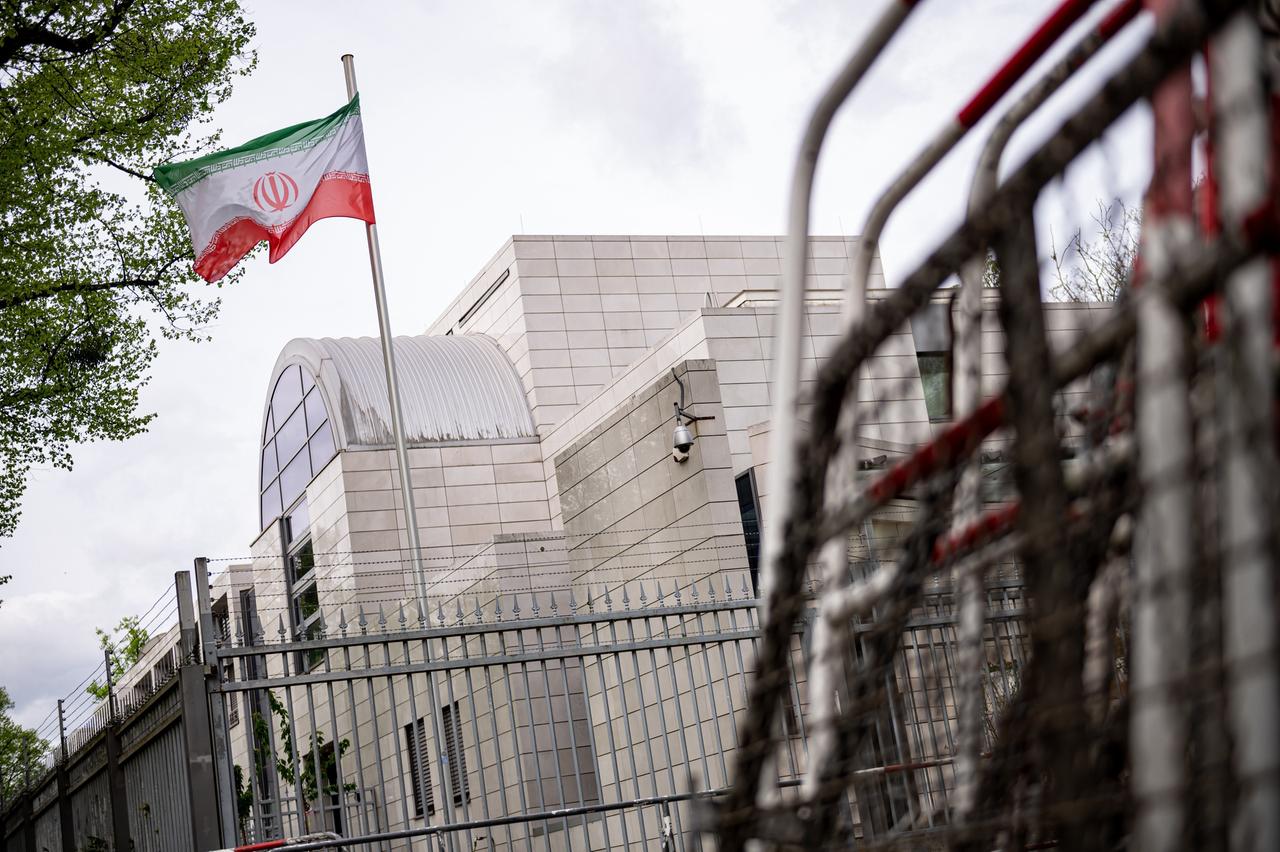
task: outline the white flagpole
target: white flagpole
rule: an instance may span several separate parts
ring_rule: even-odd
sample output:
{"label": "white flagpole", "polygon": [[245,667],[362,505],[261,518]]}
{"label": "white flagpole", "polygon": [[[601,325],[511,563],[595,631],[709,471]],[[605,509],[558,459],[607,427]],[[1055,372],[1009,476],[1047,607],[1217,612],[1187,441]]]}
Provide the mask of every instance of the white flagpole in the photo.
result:
{"label": "white flagpole", "polygon": [[[375,224],[367,223],[366,228],[373,283],[385,369],[388,396],[400,478],[400,485],[405,514],[408,542],[413,566],[416,597],[422,614],[429,613],[426,597],[427,584],[423,565],[410,468],[404,434],[402,409],[388,312],[379,242]],[[354,58],[350,53],[341,57],[344,70],[348,101],[358,92],[354,68]]]}

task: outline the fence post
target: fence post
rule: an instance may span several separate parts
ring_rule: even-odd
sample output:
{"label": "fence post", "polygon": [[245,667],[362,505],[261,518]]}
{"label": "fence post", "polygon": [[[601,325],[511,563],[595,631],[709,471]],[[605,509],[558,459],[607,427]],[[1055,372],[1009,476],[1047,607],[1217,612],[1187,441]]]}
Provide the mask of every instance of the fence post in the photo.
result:
{"label": "fence post", "polygon": [[200,626],[203,639],[206,668],[206,696],[210,715],[215,777],[219,794],[217,800],[222,835],[228,843],[236,842],[238,835],[238,803],[229,744],[229,729],[224,695],[209,688],[221,682],[221,661],[216,658],[217,636],[214,627],[207,558],[202,557],[195,560]]}
{"label": "fence post", "polygon": [[[210,722],[205,680],[206,672],[196,648],[197,635],[208,635],[204,630],[197,631],[196,618],[192,603],[190,573],[182,571],[175,574],[180,632],[180,651],[182,662],[179,668],[179,685],[182,708],[193,843],[197,852],[219,848],[222,840],[216,805],[211,807],[219,799],[210,732]],[[201,560],[197,560],[196,571],[202,570]]]}
{"label": "fence post", "polygon": [[128,824],[127,789],[120,761],[122,748],[119,738],[119,729],[113,678],[111,651],[104,648],[104,657],[108,695],[107,700],[108,719],[105,730],[106,767],[111,815],[113,846],[114,850],[127,850],[132,848]]}
{"label": "fence post", "polygon": [[56,778],[62,852],[77,852],[75,844],[69,781],[68,756],[65,733],[65,720],[63,700],[59,698],[57,705],[59,732],[59,758],[56,763]]}

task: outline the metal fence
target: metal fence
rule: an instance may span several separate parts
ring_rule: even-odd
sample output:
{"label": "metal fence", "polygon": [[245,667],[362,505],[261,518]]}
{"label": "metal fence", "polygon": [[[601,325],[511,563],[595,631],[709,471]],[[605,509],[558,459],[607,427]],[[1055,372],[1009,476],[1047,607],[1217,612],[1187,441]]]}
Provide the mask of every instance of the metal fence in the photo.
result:
{"label": "metal fence", "polygon": [[[501,595],[487,606],[456,599],[425,613],[407,604],[389,612],[325,608],[326,637],[298,642],[278,618],[274,630],[251,617],[252,631],[224,632],[205,645],[215,723],[222,725],[220,768],[225,827],[241,845],[331,831],[338,839],[299,844],[298,849],[434,849],[708,849],[695,802],[719,798],[728,788],[758,651],[757,603],[742,574],[714,575],[682,588],[645,580],[601,589]],[[879,717],[875,760],[842,802],[845,823],[861,838],[882,836],[909,816],[938,809],[953,786],[955,610],[949,572],[930,576],[926,593],[901,625],[903,648],[882,680],[892,699]],[[994,713],[1015,689],[1025,656],[1021,582],[1012,564],[990,580],[987,642],[993,673],[989,703]],[[787,743],[779,774],[789,796],[808,766],[808,670],[813,614],[792,630],[782,704]],[[877,567],[876,554],[893,552],[895,523],[885,520],[851,546],[851,570],[863,576]],[[875,633],[880,619],[871,616],[854,626],[858,635]],[[205,596],[202,617],[213,619]]]}
{"label": "metal fence", "polygon": [[[702,810],[720,848],[844,848],[859,837],[874,848],[1280,849],[1280,625],[1276,413],[1280,225],[1277,220],[1280,3],[1221,0],[1116,2],[1085,38],[1020,96],[994,129],[979,165],[965,220],[887,297],[867,305],[863,291],[879,234],[892,210],[1093,4],[1088,0],[1065,0],[907,166],[872,209],[853,266],[844,337],[810,383],[800,384],[805,244],[816,163],[833,116],[907,18],[930,4],[890,2],[817,103],[797,159],[790,210],[790,254],[780,297],[757,667],[739,729],[731,789]],[[1036,199],[1131,108],[1146,100],[1152,108],[1153,176],[1144,202],[1140,248],[1113,268],[1116,304],[1107,321],[1055,353],[1046,330],[1041,270],[1058,261],[1037,244]],[[954,420],[928,443],[875,477],[859,478],[857,376],[881,345],[959,278],[951,305]],[[1001,152],[1014,130],[1145,8],[1155,27],[1003,181],[997,179]],[[792,750],[785,707],[796,626],[815,612],[810,679],[809,764],[797,788],[786,772]],[[903,496],[914,500],[909,526],[891,560],[863,576],[847,577],[849,534]],[[982,589],[1010,556],[1021,566],[1019,655],[993,654],[991,639],[1005,615]],[[955,577],[955,634],[921,636],[917,627],[939,569]],[[1002,387],[981,388],[983,293],[996,301],[1007,375]],[[1013,493],[1000,505],[983,503],[977,458],[992,442],[1006,446]],[[1083,398],[1074,429],[1064,429],[1060,401],[1069,385]],[[891,778],[885,748],[910,767]],[[808,431],[798,436],[793,412],[808,408]],[[1191,66],[1202,58],[1205,84],[1198,93]],[[1194,149],[1202,153],[1205,173],[1193,182]],[[924,732],[918,739],[896,733],[902,722]]]}

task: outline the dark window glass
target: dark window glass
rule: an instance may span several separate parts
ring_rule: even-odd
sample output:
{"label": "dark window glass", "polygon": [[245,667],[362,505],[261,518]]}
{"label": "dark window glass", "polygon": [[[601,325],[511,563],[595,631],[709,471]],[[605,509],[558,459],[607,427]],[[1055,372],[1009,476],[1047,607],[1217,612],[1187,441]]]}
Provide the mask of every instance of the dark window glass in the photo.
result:
{"label": "dark window glass", "polygon": [[327,413],[319,390],[314,388],[306,396],[304,403],[308,428],[308,434],[314,433],[327,419]]}
{"label": "dark window glass", "polygon": [[309,450],[314,473],[318,474],[336,453],[330,425],[327,421],[311,439],[309,443]]}
{"label": "dark window glass", "polygon": [[276,435],[275,442],[280,463],[285,464],[306,443],[307,434],[303,411],[300,406],[282,425]]}
{"label": "dark window glass", "polygon": [[469,794],[462,725],[459,713],[458,702],[441,707],[449,775],[450,787],[455,805],[461,805],[465,800],[469,801]]}
{"label": "dark window glass", "polygon": [[[292,544],[297,540],[307,535],[309,528],[309,509],[306,501],[301,501],[289,514],[285,521],[285,527],[284,531],[286,544]],[[305,545],[306,550],[310,554],[310,542]]]}
{"label": "dark window glass", "polygon": [[735,481],[750,575],[753,591],[758,596],[758,584],[760,541],[760,519],[759,505],[753,469],[750,469],[736,477]]}
{"label": "dark window glass", "polygon": [[434,815],[435,809],[430,768],[428,757],[425,718],[420,718],[414,722],[406,725],[404,729],[407,754],[408,753],[415,810],[414,815],[420,818],[424,815],[424,805],[426,815]]}
{"label": "dark window glass", "polygon": [[279,481],[281,498],[284,504],[290,504],[302,494],[311,478],[310,464],[307,452],[303,451],[293,458],[285,467],[281,473]]}
{"label": "dark window glass", "polygon": [[931,421],[944,421],[950,419],[951,413],[950,388],[950,368],[948,355],[944,353],[921,353],[917,355],[927,413]]}
{"label": "dark window glass", "polygon": [[275,453],[275,446],[273,440],[266,445],[262,451],[262,457],[261,482],[268,482],[272,480],[278,472],[278,465]]}
{"label": "dark window glass", "polygon": [[307,577],[314,570],[315,561],[311,542],[308,538],[298,550],[289,556],[287,562],[288,578],[290,583],[295,583]]}
{"label": "dark window glass", "polygon": [[301,381],[301,367],[294,365],[285,369],[280,376],[272,397],[271,408],[277,423],[282,422],[302,400],[303,393]]}
{"label": "dark window glass", "polygon": [[305,625],[310,618],[320,610],[318,592],[315,584],[311,583],[295,594],[295,619],[298,624]]}
{"label": "dark window glass", "polygon": [[261,499],[261,524],[264,529],[275,518],[281,513],[281,503],[278,483],[274,482],[263,492]]}

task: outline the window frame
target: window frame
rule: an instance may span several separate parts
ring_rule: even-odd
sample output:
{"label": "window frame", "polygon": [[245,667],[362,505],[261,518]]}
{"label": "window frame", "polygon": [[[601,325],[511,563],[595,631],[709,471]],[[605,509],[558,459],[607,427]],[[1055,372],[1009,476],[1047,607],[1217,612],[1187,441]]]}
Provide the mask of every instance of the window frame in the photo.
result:
{"label": "window frame", "polygon": [[[313,542],[310,531],[305,494],[282,515],[279,521],[281,540],[284,545],[283,569],[286,591],[288,595],[291,632],[297,641],[324,638],[324,622]],[[297,673],[310,673],[324,662],[327,655],[324,649],[297,652],[295,659]],[[315,608],[310,614],[303,614],[302,601],[309,593],[314,596]],[[297,567],[304,558],[304,552],[310,560],[304,572],[297,574]],[[295,520],[306,519],[306,528],[300,532],[293,529]]]}
{"label": "window frame", "polygon": [[426,717],[420,717],[403,726],[406,750],[408,754],[413,798],[415,810],[414,818],[423,819],[436,815],[435,797],[426,732]]}

